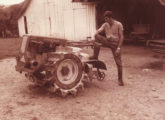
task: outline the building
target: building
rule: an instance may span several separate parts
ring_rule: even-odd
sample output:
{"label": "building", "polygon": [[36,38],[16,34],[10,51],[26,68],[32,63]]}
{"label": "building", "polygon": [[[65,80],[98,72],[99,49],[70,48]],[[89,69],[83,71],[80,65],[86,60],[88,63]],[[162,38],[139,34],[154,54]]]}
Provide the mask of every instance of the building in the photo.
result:
{"label": "building", "polygon": [[37,35],[42,36],[50,36],[63,39],[79,41],[80,40],[85,40],[90,37],[94,37],[93,36],[96,30],[96,2],[85,0],[84,1],[80,0],[25,0],[25,2],[22,7],[22,8],[18,14],[18,20],[19,36],[23,36],[25,34]]}
{"label": "building", "polygon": [[141,35],[143,30],[146,35],[145,39],[152,39],[165,38],[165,14],[164,16],[165,8],[165,0],[25,0],[25,4],[23,5],[22,9],[18,15],[19,17],[18,21],[19,29],[19,35],[21,36],[25,34],[28,34],[44,36],[50,36],[72,40],[84,40],[88,37],[93,37],[97,27],[100,27],[104,21],[102,15],[105,10],[113,10],[113,17],[122,23],[124,27],[124,31],[125,37],[130,37],[130,34],[135,32],[139,34],[139,29]]}

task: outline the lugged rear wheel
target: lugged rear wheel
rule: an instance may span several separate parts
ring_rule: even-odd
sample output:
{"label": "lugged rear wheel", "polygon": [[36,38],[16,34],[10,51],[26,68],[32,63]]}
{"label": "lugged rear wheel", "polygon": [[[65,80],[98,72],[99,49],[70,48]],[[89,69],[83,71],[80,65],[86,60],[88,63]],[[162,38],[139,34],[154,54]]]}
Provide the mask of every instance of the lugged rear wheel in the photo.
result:
{"label": "lugged rear wheel", "polygon": [[70,94],[76,95],[77,91],[80,86],[82,87],[83,85],[82,80],[83,70],[83,66],[81,61],[78,57],[73,54],[65,54],[63,59],[60,60],[55,63],[54,71],[53,76],[54,86],[55,88],[60,90],[63,96],[67,95],[67,93],[72,93]]}

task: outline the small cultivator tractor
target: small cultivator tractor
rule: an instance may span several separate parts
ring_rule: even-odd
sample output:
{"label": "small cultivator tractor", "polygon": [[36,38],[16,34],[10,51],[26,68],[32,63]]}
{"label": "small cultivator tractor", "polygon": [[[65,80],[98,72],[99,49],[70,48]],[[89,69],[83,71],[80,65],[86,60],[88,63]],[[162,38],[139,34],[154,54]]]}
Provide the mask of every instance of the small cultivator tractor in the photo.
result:
{"label": "small cultivator tractor", "polygon": [[[84,81],[89,80],[91,81],[93,79],[103,80],[106,74],[102,71],[107,69],[106,68],[105,64],[101,61],[97,60],[89,60],[89,55],[85,53],[83,53],[81,48],[79,47],[75,47],[75,42],[68,41],[63,39],[59,39],[50,37],[35,36],[29,35],[25,35],[27,36],[23,36],[22,43],[20,49],[19,55],[16,58],[17,63],[16,66],[16,71],[23,72],[27,78],[37,85],[42,86],[48,86],[49,90],[56,92],[58,91],[62,96],[65,96],[70,93],[74,95],[76,95],[79,88],[84,88]],[[78,42],[77,41],[76,45],[80,46],[83,44]]]}

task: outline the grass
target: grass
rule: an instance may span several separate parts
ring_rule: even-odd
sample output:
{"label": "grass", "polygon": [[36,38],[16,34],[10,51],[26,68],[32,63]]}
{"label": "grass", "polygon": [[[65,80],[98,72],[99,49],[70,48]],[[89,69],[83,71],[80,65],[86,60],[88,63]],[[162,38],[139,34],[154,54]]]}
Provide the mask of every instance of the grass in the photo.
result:
{"label": "grass", "polygon": [[3,38],[5,39],[0,38],[0,59],[4,59],[3,58],[16,56],[18,54],[20,45],[21,43],[21,38]]}

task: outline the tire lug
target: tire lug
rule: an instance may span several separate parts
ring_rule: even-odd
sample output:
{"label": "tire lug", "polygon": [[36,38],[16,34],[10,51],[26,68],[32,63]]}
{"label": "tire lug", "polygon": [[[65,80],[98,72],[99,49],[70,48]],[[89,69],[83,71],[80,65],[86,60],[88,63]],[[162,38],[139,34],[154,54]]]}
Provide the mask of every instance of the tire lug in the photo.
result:
{"label": "tire lug", "polygon": [[81,82],[79,86],[83,91],[84,89],[84,83]]}
{"label": "tire lug", "polygon": [[55,92],[60,88],[55,84],[51,87],[50,86],[50,91]]}
{"label": "tire lug", "polygon": [[62,97],[66,97],[68,93],[69,92],[61,91],[61,93]]}
{"label": "tire lug", "polygon": [[70,92],[73,96],[77,96],[77,90],[75,89]]}

